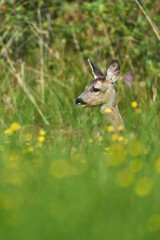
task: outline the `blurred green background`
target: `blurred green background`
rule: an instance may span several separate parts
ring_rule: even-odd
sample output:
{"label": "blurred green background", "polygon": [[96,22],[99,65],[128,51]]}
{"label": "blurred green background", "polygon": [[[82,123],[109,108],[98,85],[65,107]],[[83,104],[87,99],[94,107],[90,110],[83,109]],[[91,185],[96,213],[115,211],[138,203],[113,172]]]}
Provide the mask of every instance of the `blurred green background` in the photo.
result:
{"label": "blurred green background", "polygon": [[[51,0],[44,1],[0,0],[0,85],[0,128],[1,132],[0,145],[0,221],[1,239],[28,239],[32,240],[47,239],[110,239],[115,240],[121,237],[125,240],[160,239],[160,194],[159,190],[160,178],[160,159],[159,146],[160,142],[159,97],[160,57],[160,4],[159,0],[147,1],[112,1],[108,0],[86,1],[62,1]],[[121,76],[115,85],[117,96],[118,105],[126,126],[126,133],[121,132],[117,134],[107,131],[105,126],[99,127],[98,122],[105,122],[105,118],[99,113],[99,106],[86,109],[75,106],[74,101],[82,92],[87,84],[93,80],[87,60],[88,58],[105,72],[109,63],[115,58],[119,60],[121,67]],[[137,107],[132,107],[132,102],[137,102]]]}

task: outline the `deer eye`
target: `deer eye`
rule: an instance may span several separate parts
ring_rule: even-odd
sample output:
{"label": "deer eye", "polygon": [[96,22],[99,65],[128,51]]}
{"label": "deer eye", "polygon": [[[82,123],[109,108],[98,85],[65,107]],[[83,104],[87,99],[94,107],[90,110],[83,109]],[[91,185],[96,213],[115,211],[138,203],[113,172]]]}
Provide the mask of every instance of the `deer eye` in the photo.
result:
{"label": "deer eye", "polygon": [[93,92],[97,92],[101,90],[97,88],[95,88],[93,87]]}

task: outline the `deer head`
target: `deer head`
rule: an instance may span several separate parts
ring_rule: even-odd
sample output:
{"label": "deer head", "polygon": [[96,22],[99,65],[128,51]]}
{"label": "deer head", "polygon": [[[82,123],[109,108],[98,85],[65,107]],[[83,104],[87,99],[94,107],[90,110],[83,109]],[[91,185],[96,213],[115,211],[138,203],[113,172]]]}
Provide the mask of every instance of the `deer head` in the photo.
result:
{"label": "deer head", "polygon": [[84,91],[75,101],[76,104],[81,107],[86,107],[105,104],[106,108],[111,108],[115,106],[116,104],[116,94],[114,88],[114,84],[117,80],[120,74],[120,66],[117,60],[113,60],[110,64],[107,69],[106,74],[105,74],[96,66],[88,59],[89,64],[92,70],[92,73],[95,79],[91,83],[87,85]]}

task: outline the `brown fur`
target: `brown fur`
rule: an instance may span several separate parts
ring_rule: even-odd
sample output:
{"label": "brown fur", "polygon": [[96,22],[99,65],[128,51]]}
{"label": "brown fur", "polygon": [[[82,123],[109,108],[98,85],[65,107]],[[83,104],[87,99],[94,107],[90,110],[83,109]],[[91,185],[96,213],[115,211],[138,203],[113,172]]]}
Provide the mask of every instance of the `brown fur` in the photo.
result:
{"label": "brown fur", "polygon": [[[114,84],[115,82],[118,78],[120,74],[120,68],[119,64],[117,60],[113,60],[107,69],[107,73],[108,74],[104,75],[101,70],[97,67],[89,60],[89,64],[90,64],[92,71],[92,73],[96,79],[86,86],[85,90],[76,100],[76,104],[80,105],[78,106],[88,107],[97,105],[101,105],[101,113],[109,116],[108,118],[111,124],[117,129],[118,125],[123,125],[124,128],[124,123],[120,114],[118,108],[116,100],[116,93],[114,88]],[[106,110],[107,108],[111,109],[111,112],[107,115]]]}

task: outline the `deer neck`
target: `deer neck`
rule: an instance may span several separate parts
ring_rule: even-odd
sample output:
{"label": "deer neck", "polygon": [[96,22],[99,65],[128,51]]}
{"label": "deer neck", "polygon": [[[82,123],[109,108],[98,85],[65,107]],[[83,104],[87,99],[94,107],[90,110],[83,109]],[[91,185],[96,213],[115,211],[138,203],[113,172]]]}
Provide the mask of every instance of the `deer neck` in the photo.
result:
{"label": "deer neck", "polygon": [[[117,132],[118,126],[122,125],[125,130],[125,126],[122,118],[117,105],[116,102],[114,105],[108,106],[108,104],[103,104],[101,107],[100,112],[107,117],[107,119],[109,123],[110,124],[114,127]],[[112,111],[111,112],[107,114],[106,111],[107,107],[108,108]]]}

